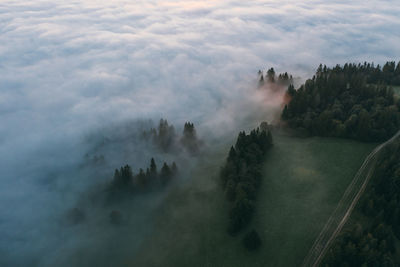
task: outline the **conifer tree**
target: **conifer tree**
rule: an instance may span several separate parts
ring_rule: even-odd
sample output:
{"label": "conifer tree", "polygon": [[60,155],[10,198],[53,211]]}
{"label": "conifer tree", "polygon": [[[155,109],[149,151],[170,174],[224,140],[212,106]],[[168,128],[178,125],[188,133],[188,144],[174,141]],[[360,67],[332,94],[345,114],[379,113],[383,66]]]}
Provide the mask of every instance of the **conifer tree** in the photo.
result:
{"label": "conifer tree", "polygon": [[147,181],[146,176],[143,170],[143,169],[140,168],[139,173],[136,178],[137,178],[138,184],[143,187],[147,185]]}
{"label": "conifer tree", "polygon": [[167,184],[170,180],[172,175],[171,174],[171,170],[169,166],[168,166],[166,162],[165,161],[161,169],[160,174],[160,178],[163,185]]}
{"label": "conifer tree", "polygon": [[260,87],[264,86],[265,83],[263,75],[261,73],[261,75],[259,79],[258,86]]}
{"label": "conifer tree", "polygon": [[153,179],[154,178],[157,176],[157,168],[154,158],[151,158],[150,167],[150,175]]}
{"label": "conifer tree", "polygon": [[275,72],[274,68],[270,68],[267,72],[267,74],[268,82],[273,83],[275,82]]}

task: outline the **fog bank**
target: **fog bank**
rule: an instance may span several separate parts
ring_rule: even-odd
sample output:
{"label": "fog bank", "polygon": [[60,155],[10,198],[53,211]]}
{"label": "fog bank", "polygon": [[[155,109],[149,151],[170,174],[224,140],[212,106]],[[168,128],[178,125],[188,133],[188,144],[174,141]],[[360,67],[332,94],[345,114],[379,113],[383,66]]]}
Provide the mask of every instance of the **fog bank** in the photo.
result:
{"label": "fog bank", "polygon": [[[162,153],[141,141],[134,135],[152,119],[155,125],[161,117],[168,119],[180,132],[185,121],[193,121],[199,134],[207,143],[220,141],[227,137],[231,138],[240,130],[252,127],[262,120],[274,121],[282,96],[282,91],[257,90],[257,70],[274,67],[277,73],[286,71],[306,79],[320,63],[331,64],[350,62],[398,60],[400,52],[400,7],[396,1],[295,1],[160,1],[93,0],[69,1],[7,1],[0,2],[0,236],[0,265],[70,266],[72,259],[97,266],[113,253],[126,253],[112,251],[114,237],[126,236],[122,241],[133,245],[140,240],[140,235],[129,235],[131,227],[114,233],[103,213],[105,208],[88,199],[97,187],[112,178],[113,169],[131,163],[135,171],[146,166],[153,155],[159,164],[165,160],[177,160],[185,164],[181,156]],[[164,194],[137,200],[134,207],[125,207],[129,212],[127,225],[135,225],[143,235],[150,231],[152,212],[164,198]],[[63,219],[66,211],[78,204],[84,202],[88,220],[84,225],[65,226]],[[91,157],[103,155],[107,161],[100,165],[87,164],[86,153]],[[108,144],[99,149],[104,140],[110,140]],[[84,258],[82,248],[89,248]],[[94,242],[100,243],[99,247],[92,247]],[[104,258],[96,257],[103,252]],[[135,211],[149,210],[143,213]]]}

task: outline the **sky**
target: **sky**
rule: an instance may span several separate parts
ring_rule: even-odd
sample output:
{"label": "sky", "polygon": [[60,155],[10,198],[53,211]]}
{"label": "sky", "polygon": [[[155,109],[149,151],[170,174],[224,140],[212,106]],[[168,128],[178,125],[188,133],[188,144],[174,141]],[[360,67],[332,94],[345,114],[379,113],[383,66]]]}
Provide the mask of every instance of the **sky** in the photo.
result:
{"label": "sky", "polygon": [[[1,0],[0,5],[0,183],[0,235],[8,238],[0,242],[0,256],[5,255],[12,261],[15,256],[6,247],[16,248],[15,253],[30,249],[25,238],[31,241],[40,234],[46,234],[45,228],[38,232],[31,227],[58,208],[57,202],[72,198],[65,190],[69,188],[67,182],[52,181],[77,164],[89,146],[82,140],[89,135],[123,121],[166,118],[178,124],[191,119],[201,130],[219,133],[229,130],[240,131],[233,126],[235,121],[246,119],[246,115],[279,100],[272,97],[266,98],[254,92],[258,71],[273,67],[279,72],[289,72],[304,79],[309,78],[320,63],[330,65],[352,62],[372,61],[381,64],[389,60],[400,60],[400,4],[395,0],[311,1],[232,1],[226,0],[190,1],[120,0],[96,1],[92,0],[72,1],[17,1]],[[34,213],[39,206],[45,208]],[[59,187],[64,189],[61,197]]]}

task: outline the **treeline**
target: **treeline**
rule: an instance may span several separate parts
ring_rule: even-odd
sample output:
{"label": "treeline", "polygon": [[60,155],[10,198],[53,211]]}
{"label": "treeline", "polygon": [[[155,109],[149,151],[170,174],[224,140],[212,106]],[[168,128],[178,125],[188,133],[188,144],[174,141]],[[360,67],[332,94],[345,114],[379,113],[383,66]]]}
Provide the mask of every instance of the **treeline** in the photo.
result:
{"label": "treeline", "polygon": [[346,230],[335,242],[325,257],[324,266],[400,266],[398,245],[400,236],[400,142],[398,141],[383,150],[381,157],[377,161],[373,176],[367,189],[356,208],[358,212],[362,213],[365,217],[362,221],[351,228]]}
{"label": "treeline", "polygon": [[[360,73],[366,78],[366,82],[370,84],[378,84],[378,83],[390,85],[395,85],[400,86],[400,62],[396,63],[395,61],[386,62],[382,67],[380,65],[374,66],[374,63],[369,63],[365,62],[362,64],[345,64],[343,67],[347,73]],[[323,67],[326,68],[326,66]]]}
{"label": "treeline", "polygon": [[320,65],[315,75],[296,90],[291,84],[286,92],[290,102],[284,107],[281,118],[291,127],[303,131],[309,135],[345,137],[365,141],[383,141],[392,136],[400,127],[400,101],[394,97],[394,91],[389,85],[397,84],[400,77],[399,63],[395,69],[395,62],[388,62],[381,68],[368,63],[360,64],[347,64],[330,68]]}
{"label": "treeline", "polygon": [[[146,170],[140,169],[138,173],[133,173],[131,166],[127,164],[115,170],[112,180],[105,185],[103,193],[105,193],[105,204],[117,203],[122,200],[129,199],[137,194],[141,194],[159,191],[163,190],[170,183],[171,183],[178,174],[178,169],[175,162],[169,165],[165,161],[159,171],[158,169],[155,160],[151,158],[149,167]],[[82,207],[76,207],[66,211],[66,222],[72,225],[83,223],[86,218],[86,213]],[[111,224],[118,225],[123,221],[123,215],[121,211],[117,210],[112,210],[109,215],[109,220]]]}
{"label": "treeline", "polygon": [[197,138],[197,135],[196,130],[193,123],[187,122],[184,125],[183,134],[180,140],[180,142],[185,149],[188,151],[192,154],[197,154],[199,151],[202,142]]}
{"label": "treeline", "polygon": [[[230,148],[226,163],[221,170],[220,179],[223,188],[227,199],[230,203],[228,231],[230,235],[235,235],[249,224],[254,212],[254,203],[256,199],[256,194],[261,182],[262,172],[261,174],[263,159],[265,154],[272,145],[272,137],[271,132],[264,127],[261,131],[259,128],[251,131],[249,135],[244,132],[239,133],[235,146]],[[243,243],[250,249],[254,249],[259,246],[260,241],[258,235],[253,231],[247,235]],[[246,244],[250,244],[248,247]]]}
{"label": "treeline", "polygon": [[293,83],[293,79],[292,75],[288,74],[287,72],[279,74],[278,77],[276,74],[274,68],[269,68],[271,69],[268,69],[265,75],[265,77],[261,70],[258,71],[259,79],[258,85],[261,87],[267,83],[274,84],[272,83],[276,83],[282,85],[288,85]]}
{"label": "treeline", "polygon": [[170,165],[164,162],[159,172],[157,166],[154,159],[152,158],[149,166],[146,170],[140,169],[138,173],[134,174],[131,167],[127,165],[115,170],[114,175],[112,181],[109,186],[108,190],[112,198],[123,196],[127,193],[144,192],[159,188],[166,185],[177,175],[178,171],[175,161]]}
{"label": "treeline", "polygon": [[194,124],[190,122],[186,122],[183,129],[182,136],[178,136],[173,125],[169,125],[167,120],[161,119],[157,128],[152,128],[148,131],[143,131],[142,136],[145,140],[149,140],[150,141],[163,152],[169,152],[183,148],[184,149],[191,154],[194,155],[198,153],[202,144],[202,141],[198,139],[196,131]]}

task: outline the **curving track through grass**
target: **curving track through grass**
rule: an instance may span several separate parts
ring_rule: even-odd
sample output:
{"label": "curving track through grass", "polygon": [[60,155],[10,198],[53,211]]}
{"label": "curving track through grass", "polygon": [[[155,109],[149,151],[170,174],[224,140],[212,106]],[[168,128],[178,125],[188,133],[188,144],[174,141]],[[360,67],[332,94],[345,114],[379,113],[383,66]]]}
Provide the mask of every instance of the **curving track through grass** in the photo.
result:
{"label": "curving track through grass", "polygon": [[387,145],[391,144],[396,138],[400,136],[400,130],[393,137],[375,148],[368,156],[365,160],[350,184],[347,188],[343,196],[339,202],[336,208],[321,231],[303,262],[302,266],[306,267],[311,266],[318,266],[330,245],[340,232],[347,221],[358,201],[365,189],[372,175],[378,153]]}

